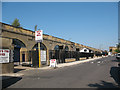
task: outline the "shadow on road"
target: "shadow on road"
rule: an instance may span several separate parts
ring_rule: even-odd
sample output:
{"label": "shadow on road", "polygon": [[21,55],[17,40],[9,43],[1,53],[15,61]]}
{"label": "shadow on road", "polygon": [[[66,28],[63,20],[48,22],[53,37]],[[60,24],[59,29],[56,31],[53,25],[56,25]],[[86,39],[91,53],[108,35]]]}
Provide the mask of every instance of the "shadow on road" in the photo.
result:
{"label": "shadow on road", "polygon": [[89,87],[93,87],[98,88],[97,90],[99,90],[100,87],[101,88],[119,88],[114,84],[109,82],[103,81],[100,82],[102,83],[89,84],[88,85]]}
{"label": "shadow on road", "polygon": [[120,60],[118,59],[114,60],[111,61],[113,62],[120,62]]}
{"label": "shadow on road", "polygon": [[14,68],[14,73],[16,73],[20,71],[24,70],[26,69],[18,69]]}
{"label": "shadow on road", "polygon": [[[110,82],[102,81],[99,83],[91,84],[87,85],[90,87],[103,88],[118,88],[118,86]],[[113,78],[116,83],[120,86],[120,68],[118,67],[111,67],[110,72],[111,77]],[[99,90],[98,88],[97,90]]]}
{"label": "shadow on road", "polygon": [[111,67],[110,74],[112,78],[113,78],[118,85],[120,85],[120,67]]}
{"label": "shadow on road", "polygon": [[4,89],[8,87],[22,79],[22,77],[18,77],[6,76],[2,76],[2,78],[6,78],[7,79],[3,79],[2,82],[2,89]]}

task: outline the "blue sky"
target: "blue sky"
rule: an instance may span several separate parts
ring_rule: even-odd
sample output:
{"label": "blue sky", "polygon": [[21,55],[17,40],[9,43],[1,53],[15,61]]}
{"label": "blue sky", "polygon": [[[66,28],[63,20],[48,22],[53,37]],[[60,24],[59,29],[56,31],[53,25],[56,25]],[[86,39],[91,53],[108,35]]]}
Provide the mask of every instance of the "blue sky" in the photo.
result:
{"label": "blue sky", "polygon": [[42,29],[44,32],[44,34],[48,34],[57,37],[62,38],[66,40],[70,40],[74,42],[100,49],[107,49],[108,51],[109,46],[115,46],[115,45],[118,41],[118,9],[117,2],[55,2],[25,2],[3,2],[2,5],[2,22],[9,24],[11,24],[15,18],[18,18],[20,22],[22,27],[27,29],[34,30],[34,26],[37,25],[38,25],[38,30],[39,28]]}

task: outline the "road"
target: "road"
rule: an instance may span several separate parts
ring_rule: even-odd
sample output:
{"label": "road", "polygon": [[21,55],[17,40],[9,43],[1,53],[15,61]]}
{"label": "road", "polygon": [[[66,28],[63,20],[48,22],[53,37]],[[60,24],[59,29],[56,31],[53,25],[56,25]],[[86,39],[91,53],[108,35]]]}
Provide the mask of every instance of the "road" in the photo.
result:
{"label": "road", "polygon": [[[37,69],[25,71],[21,72],[25,75],[16,81],[14,80],[11,80],[16,82],[14,83],[10,83],[12,84],[7,87],[10,88],[116,88],[119,82],[118,73],[119,75],[118,71],[119,69],[117,64],[119,64],[114,56],[112,57],[107,57],[93,61],[88,62],[71,66],[64,67],[55,69],[43,70]],[[14,79],[16,79],[15,77]]]}

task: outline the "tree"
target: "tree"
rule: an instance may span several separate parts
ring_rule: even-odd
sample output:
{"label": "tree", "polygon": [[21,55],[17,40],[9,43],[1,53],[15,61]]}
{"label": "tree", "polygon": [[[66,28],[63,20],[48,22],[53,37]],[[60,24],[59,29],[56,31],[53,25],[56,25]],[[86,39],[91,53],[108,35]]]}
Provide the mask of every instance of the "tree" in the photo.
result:
{"label": "tree", "polygon": [[118,48],[114,50],[116,53],[120,53],[120,43],[118,43],[116,47]]}
{"label": "tree", "polygon": [[16,27],[20,27],[20,23],[18,19],[17,18],[13,21],[12,25]]}
{"label": "tree", "polygon": [[120,50],[118,49],[116,49],[115,52],[120,53]]}

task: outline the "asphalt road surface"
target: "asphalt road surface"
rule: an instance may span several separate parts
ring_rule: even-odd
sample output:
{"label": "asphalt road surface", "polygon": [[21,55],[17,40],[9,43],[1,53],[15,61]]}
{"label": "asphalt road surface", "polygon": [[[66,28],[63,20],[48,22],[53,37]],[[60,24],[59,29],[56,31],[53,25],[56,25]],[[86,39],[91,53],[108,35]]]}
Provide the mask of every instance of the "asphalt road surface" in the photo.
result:
{"label": "asphalt road surface", "polygon": [[[23,71],[24,75],[23,77],[15,78],[12,79],[12,83],[9,79],[9,82],[8,82],[10,85],[5,86],[8,88],[117,88],[119,83],[119,77],[117,76],[120,76],[119,72],[118,61],[115,57],[111,56],[113,57],[107,57],[93,61],[88,62],[71,66],[64,67],[55,69],[43,70],[37,69],[33,70]],[[11,84],[9,83],[11,82]]]}

